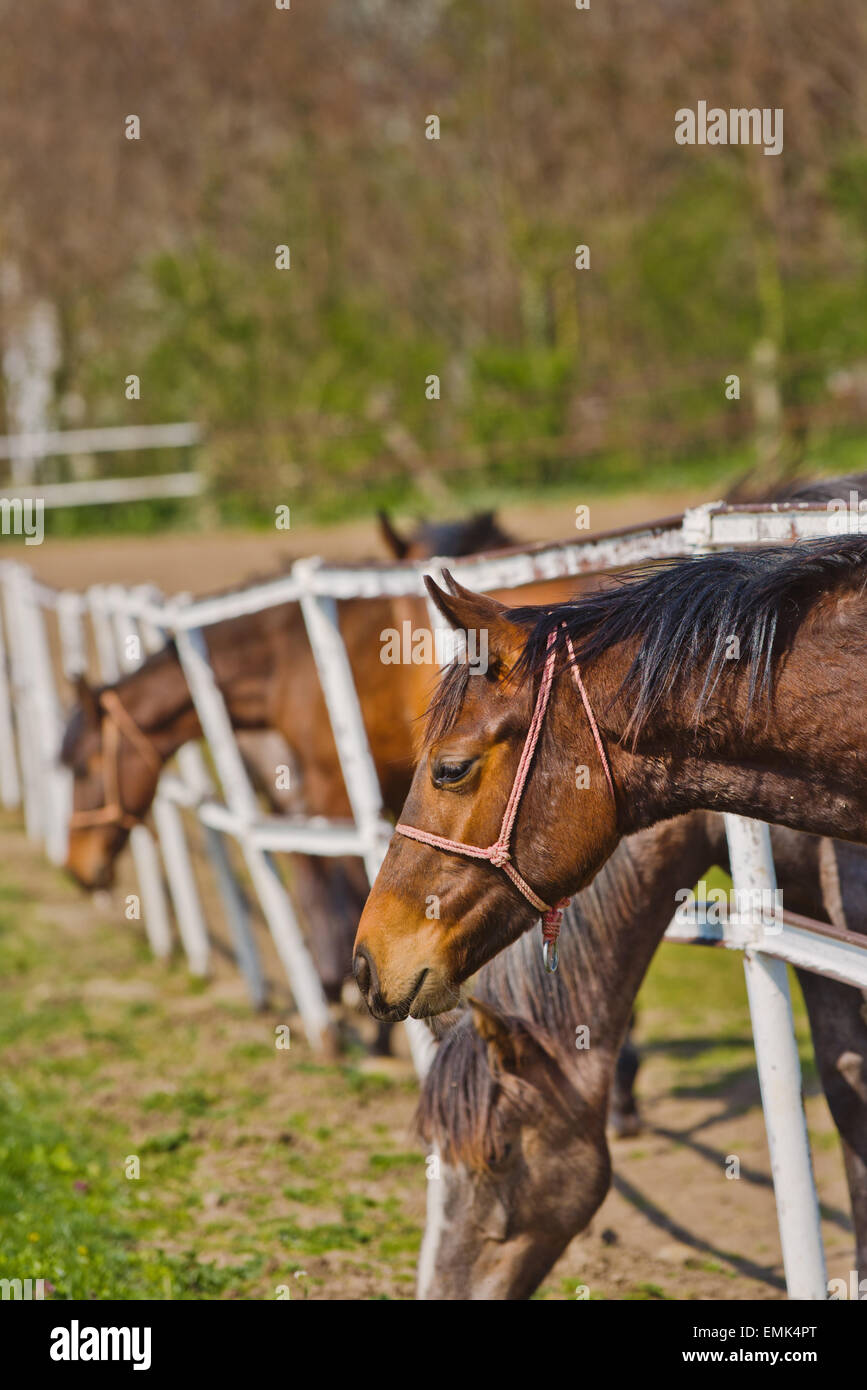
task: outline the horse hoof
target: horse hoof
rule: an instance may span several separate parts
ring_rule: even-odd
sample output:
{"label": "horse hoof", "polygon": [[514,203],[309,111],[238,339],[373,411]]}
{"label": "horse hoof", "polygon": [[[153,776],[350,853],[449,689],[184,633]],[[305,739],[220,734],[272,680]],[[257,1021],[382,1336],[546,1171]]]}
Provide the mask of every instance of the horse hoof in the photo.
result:
{"label": "horse hoof", "polygon": [[609,1127],[613,1135],[618,1138],[634,1137],[640,1133],[642,1128],[641,1118],[637,1112],[627,1114],[613,1111],[609,1117]]}

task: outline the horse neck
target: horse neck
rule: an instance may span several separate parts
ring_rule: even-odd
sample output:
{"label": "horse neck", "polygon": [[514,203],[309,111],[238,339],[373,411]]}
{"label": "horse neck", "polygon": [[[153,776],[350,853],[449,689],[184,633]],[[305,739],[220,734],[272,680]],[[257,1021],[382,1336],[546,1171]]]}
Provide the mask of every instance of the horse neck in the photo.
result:
{"label": "horse neck", "polygon": [[[784,660],[777,660],[770,698],[757,697],[752,710],[748,704],[749,675],[739,668],[726,672],[696,721],[694,711],[701,681],[696,680],[660,701],[632,746],[625,703],[615,699],[602,724],[618,794],[618,833],[627,834],[670,816],[701,808],[735,813],[818,834],[861,840],[867,838],[867,778],[858,751],[863,745],[863,713],[859,701],[845,690],[857,690],[858,673],[867,657],[863,637],[842,655],[840,638],[829,621],[827,629],[811,623],[797,634]],[[612,698],[631,660],[630,653],[616,652],[606,661],[602,679]]]}
{"label": "horse neck", "polygon": [[188,687],[178,659],[173,647],[167,647],[147,660],[138,670],[122,678],[112,687],[125,711],[165,762],[186,740],[200,736],[200,730]]}
{"label": "horse neck", "polygon": [[[270,728],[269,699],[269,678],[275,667],[279,623],[261,621],[264,615],[256,615],[215,624],[205,631],[211,663],[233,727],[241,729]],[[201,737],[202,730],[188,684],[174,646],[169,645],[146,661],[138,670],[120,680],[114,688],[123,705],[138,727],[151,741],[165,761],[186,742]]]}
{"label": "horse neck", "polygon": [[289,603],[214,624],[205,630],[209,655],[216,682],[223,697],[233,728],[245,730],[273,728],[283,731],[278,715],[277,694],[281,670],[297,656],[302,646],[307,648],[306,629],[298,603]]}
{"label": "horse neck", "polygon": [[[582,1104],[595,1103],[607,1095],[613,1066],[627,1027],[636,996],[651,959],[675,911],[677,889],[691,888],[719,855],[719,817],[698,812],[654,827],[622,842],[590,886],[572,900],[566,910],[561,935],[559,971],[553,976],[543,971],[538,933],[528,932],[481,971],[474,992],[498,1008],[530,1021],[573,1084]],[[589,1029],[588,1048],[580,1047],[576,1030],[583,1024]]]}
{"label": "horse neck", "polygon": [[[328,772],[320,801],[308,808],[331,814],[346,814],[339,762],[300,605],[292,603],[211,625],[205,631],[210,661],[233,728],[240,730],[278,729],[296,753],[303,771],[311,761],[318,775]],[[389,805],[397,812],[405,799],[411,774],[413,721],[424,711],[435,678],[436,664],[384,666],[380,659],[382,630],[408,618],[415,629],[429,625],[424,602],[412,599],[397,604],[392,600],[351,601],[341,606],[341,623],[375,760]],[[152,739],[165,760],[185,742],[201,736],[201,727],[175,648],[169,646],[116,686],[125,706],[140,728]],[[316,796],[316,785],[309,779],[311,795]]]}

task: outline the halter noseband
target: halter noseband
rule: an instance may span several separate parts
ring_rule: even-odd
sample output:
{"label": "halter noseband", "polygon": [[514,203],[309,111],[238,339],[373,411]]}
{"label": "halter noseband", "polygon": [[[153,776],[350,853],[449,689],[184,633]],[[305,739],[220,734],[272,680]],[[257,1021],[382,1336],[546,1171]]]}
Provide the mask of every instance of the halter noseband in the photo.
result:
{"label": "halter noseband", "polygon": [[[552,907],[544,902],[525,881],[511,860],[511,837],[551,694],[557,655],[556,641],[558,633],[556,629],[548,637],[548,650],[535,706],[496,842],[486,848],[470,845],[399,823],[395,828],[398,833],[424,844],[475,859],[487,861],[503,870],[521,894],[542,916],[543,956],[546,968],[550,973],[557,969],[559,957],[558,942],[563,910],[569,899],[565,897]],[[571,637],[566,630],[565,639],[569,655],[569,666],[583,704],[612,798],[616,805],[615,791],[609,761],[577,663]]]}
{"label": "halter noseband", "polygon": [[163,760],[154,744],[139,728],[115,692],[106,689],[98,698],[102,708],[101,739],[105,761],[104,775],[106,802],[100,809],[73,811],[69,821],[69,829],[75,829],[114,824],[129,830],[139,823],[141,818],[124,809],[120,795],[119,762],[120,742],[123,734],[133,744],[151,769],[159,773],[162,768]]}

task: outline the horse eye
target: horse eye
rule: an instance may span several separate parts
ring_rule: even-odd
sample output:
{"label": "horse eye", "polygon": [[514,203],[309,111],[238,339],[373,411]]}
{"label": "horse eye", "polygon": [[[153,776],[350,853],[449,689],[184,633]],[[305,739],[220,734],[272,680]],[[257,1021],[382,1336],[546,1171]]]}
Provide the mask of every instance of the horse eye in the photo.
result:
{"label": "horse eye", "polygon": [[433,770],[433,781],[438,785],[455,783],[463,779],[474,763],[475,759],[469,759],[460,762],[452,763],[441,762],[436,764]]}

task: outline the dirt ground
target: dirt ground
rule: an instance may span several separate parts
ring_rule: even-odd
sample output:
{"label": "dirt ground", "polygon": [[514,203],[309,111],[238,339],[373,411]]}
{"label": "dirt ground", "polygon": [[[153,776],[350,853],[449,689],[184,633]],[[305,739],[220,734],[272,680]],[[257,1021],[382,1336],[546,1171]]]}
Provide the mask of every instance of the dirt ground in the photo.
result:
{"label": "dirt ground", "polygon": [[[166,967],[149,957],[140,924],[123,920],[125,881],[98,907],[75,892],[6,815],[0,830],[0,1031],[0,1148],[7,1156],[6,1187],[0,1178],[0,1275],[31,1273],[49,1278],[58,1297],[274,1298],[282,1285],[297,1299],[410,1299],[425,1199],[424,1155],[412,1132],[416,1087],[407,1060],[373,1061],[357,1051],[340,1066],[314,1060],[295,1019],[279,999],[264,1015],[250,1011],[239,976],[223,950],[216,913],[214,975],[207,984],[189,979],[180,961]],[[574,1240],[536,1297],[573,1299],[579,1284],[605,1299],[781,1299],[784,1293],[774,1202],[739,961],[724,953],[664,946],[646,989],[639,1034],[646,1056],[638,1086],[646,1128],[637,1138],[612,1142],[615,1186],[588,1231]],[[828,1112],[811,1074],[807,1046],[807,1108],[830,1276],[847,1275],[854,1254],[841,1159]],[[130,1155],[141,1156],[141,1179],[128,1182],[123,1168]],[[740,1180],[725,1179],[725,1159],[734,1151],[741,1160]],[[289,1023],[292,1048],[275,1050],[275,1027]],[[16,1169],[15,1144],[26,1150]]]}
{"label": "dirt ground", "polygon": [[[267,575],[292,559],[311,554],[346,563],[385,557],[374,519],[366,519],[328,527],[307,526],[288,532],[247,531],[168,533],[153,536],[93,537],[83,541],[49,538],[41,547],[30,547],[20,556],[44,582],[58,586],[81,586],[93,583],[157,583],[166,594],[185,590],[197,595],[241,583],[255,575]],[[636,494],[595,499],[578,498],[590,507],[590,530],[581,532],[582,537],[591,533],[638,524],[675,513],[708,498],[699,492]],[[564,539],[575,535],[575,505],[562,501],[505,506],[498,514],[506,531],[524,542]]]}
{"label": "dirt ground", "polygon": [[[410,1298],[425,1202],[424,1155],[412,1133],[416,1086],[406,1057],[376,1063],[359,1046],[338,1066],[313,1059],[292,1016],[275,958],[265,948],[276,1001],[265,1015],[251,1012],[213,907],[214,967],[210,982],[191,981],[179,960],[168,968],[150,959],[140,923],[124,920],[124,893],[134,891],[128,862],[109,902],[86,901],[27,843],[17,817],[0,818],[0,1151],[7,1159],[0,1185],[0,1275],[45,1274],[61,1297],[274,1297],[282,1284],[297,1298]],[[573,1242],[536,1297],[572,1299],[579,1284],[606,1299],[778,1299],[784,1297],[778,1232],[740,962],[727,954],[664,946],[644,992],[638,1036],[646,1055],[638,1086],[646,1126],[638,1138],[613,1142],[615,1186],[588,1231]],[[156,580],[165,591],[224,588],[303,552],[356,560],[381,553],[372,522],[298,534],[235,534],[51,541],[23,556],[44,580],[59,585]],[[807,1105],[830,1276],[847,1275],[854,1258],[848,1203],[837,1139],[813,1074],[802,1008],[797,1011],[808,1096]],[[680,495],[607,500],[591,507],[594,530],[648,521],[703,498]],[[504,510],[504,525],[528,540],[573,534],[574,509],[560,504]],[[292,1049],[275,1051],[275,1026],[290,1022]],[[122,1176],[126,1156],[142,1155],[141,1181]],[[739,1181],[725,1179],[725,1158],[734,1151],[742,1161]]]}

